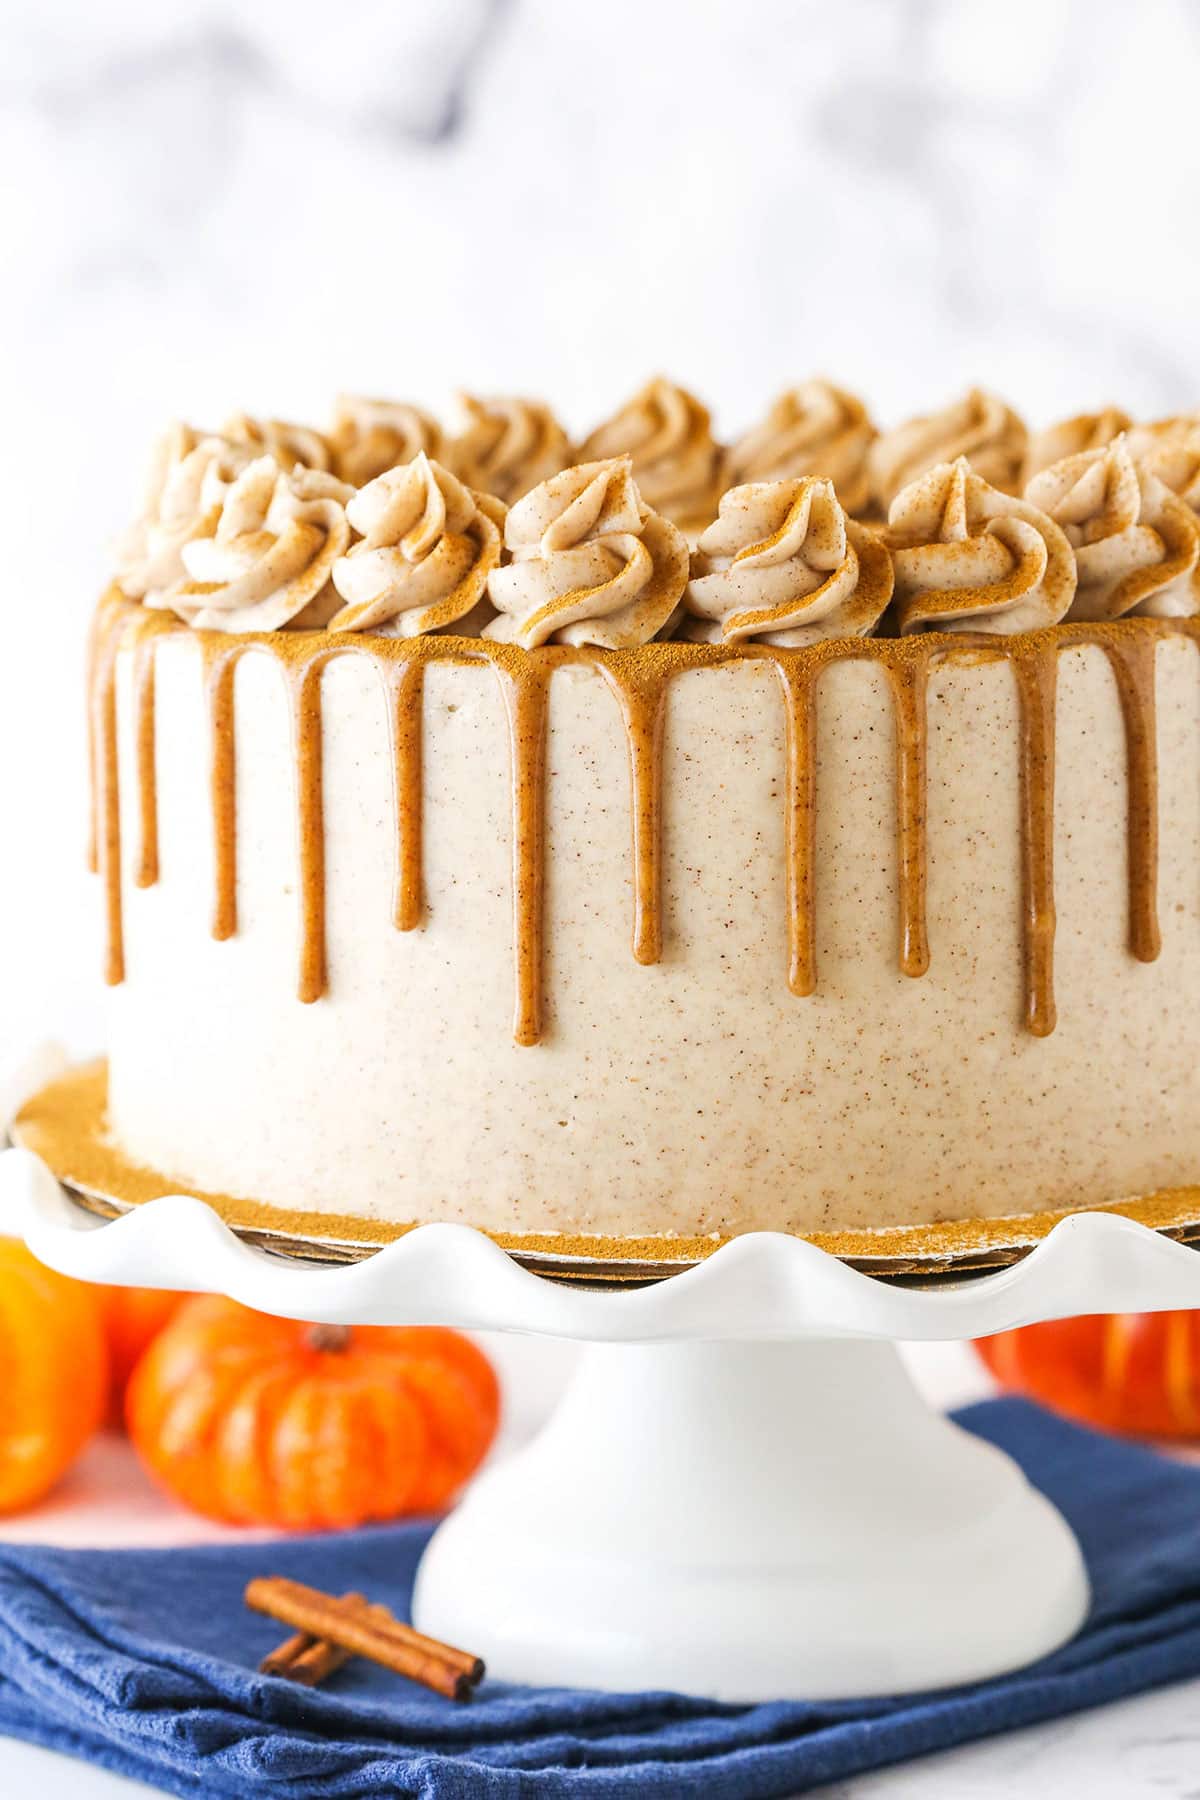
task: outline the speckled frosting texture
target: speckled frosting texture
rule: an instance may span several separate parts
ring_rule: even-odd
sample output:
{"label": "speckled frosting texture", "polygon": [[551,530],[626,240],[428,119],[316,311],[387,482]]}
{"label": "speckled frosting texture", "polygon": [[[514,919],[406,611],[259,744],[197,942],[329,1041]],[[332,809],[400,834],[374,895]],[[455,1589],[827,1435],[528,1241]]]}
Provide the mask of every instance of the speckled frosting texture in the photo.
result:
{"label": "speckled frosting texture", "polygon": [[632,460],[633,470],[644,500],[690,536],[695,536],[715,517],[722,486],[722,452],[713,437],[709,412],[693,394],[659,376],[650,382],[610,419],[593,430],[577,451],[582,462],[628,454]]}
{"label": "speckled frosting texture", "polygon": [[471,487],[495,495],[508,506],[574,460],[566,431],[545,403],[521,397],[479,397],[464,393],[458,399],[465,423],[453,442],[452,461],[457,472]]}
{"label": "speckled frosting texture", "polygon": [[[546,722],[546,1009],[541,1042],[524,1049],[512,1037],[514,819],[504,692],[491,666],[439,662],[424,669],[424,915],[413,931],[393,925],[395,752],[372,660],[337,656],[322,677],[328,991],[311,1006],[296,1001],[297,858],[290,690],[272,656],[247,655],[232,693],[239,768],[238,926],[224,942],[207,934],[212,877],[205,636],[183,631],[158,641],[159,882],[144,889],[125,877],[126,979],[111,991],[110,1125],[128,1154],[210,1192],[246,1194],[283,1209],[399,1220],[452,1218],[502,1231],[677,1232],[846,1229],[1106,1201],[1188,1181],[1199,1167],[1200,791],[1193,772],[1200,727],[1200,658],[1190,637],[1153,638],[1156,621],[1127,620],[1100,630],[1150,647],[1157,661],[1159,959],[1143,963],[1129,953],[1127,736],[1120,697],[1101,644],[1065,648],[1058,658],[1054,851],[1058,1028],[1046,1038],[1022,1030],[1021,692],[1011,659],[966,645],[934,659],[927,684],[928,969],[914,980],[897,966],[906,842],[898,832],[895,670],[924,639],[855,661],[813,658],[817,986],[801,998],[785,982],[789,900],[787,712],[775,664],[744,651],[723,664],[697,646],[654,646],[674,669],[663,714],[662,958],[647,966],[631,957],[630,744],[602,670],[565,662],[550,681]],[[118,666],[118,738],[128,859],[138,848],[134,651]]]}
{"label": "speckled frosting texture", "polygon": [[1037,473],[1052,464],[1085,451],[1104,448],[1116,437],[1130,428],[1133,422],[1129,414],[1119,407],[1109,405],[1094,413],[1082,413],[1057,422],[1030,435],[1024,465],[1023,480],[1026,484]]}
{"label": "speckled frosting texture", "polygon": [[701,536],[685,598],[684,634],[696,641],[735,642],[752,639],[783,647],[799,647],[826,638],[864,635],[876,626],[892,594],[892,570],[887,550],[873,535],[849,521],[830,480],[811,477],[796,480],[745,484],[724,494],[718,519]]}
{"label": "speckled frosting texture", "polygon": [[511,560],[508,566],[492,570],[487,589],[499,616],[485,627],[484,636],[533,649],[547,642],[623,649],[649,642],[666,625],[679,603],[688,572],[687,547],[680,533],[642,501],[628,456],[579,465],[548,479],[509,511],[504,538]]}
{"label": "speckled frosting texture", "polygon": [[870,498],[866,456],[877,433],[863,402],[856,396],[826,380],[813,379],[785,391],[774,401],[765,418],[728,448],[724,474],[729,486],[818,475],[831,479],[841,503],[852,515],[864,511]]}
{"label": "speckled frosting texture", "polygon": [[353,491],[330,474],[296,465],[289,475],[267,454],[246,465],[224,492],[212,529],[190,540],[180,551],[186,577],[151,600],[170,609],[195,629],[240,633],[325,625],[339,605],[330,583],[333,564],[347,547],[350,532],[344,506]]}
{"label": "speckled frosting texture", "polygon": [[932,628],[947,631],[992,631],[1008,635],[1053,625],[1066,616],[1076,589],[1075,557],[1063,529],[1028,500],[1020,500],[990,487],[962,456],[955,463],[936,466],[904,489],[892,503],[886,537],[894,563],[897,623],[902,634]]}
{"label": "speckled frosting texture", "polygon": [[330,437],[333,465],[339,478],[353,486],[363,486],[392,467],[410,462],[420,453],[436,460],[444,460],[444,435],[439,424],[429,413],[410,403],[344,394],[338,398]]}
{"label": "speckled frosting texture", "polygon": [[226,492],[253,454],[245,447],[218,436],[202,434],[177,421],[164,434],[155,449],[141,517],[122,535],[116,546],[115,571],[124,591],[133,598],[144,598],[187,579],[181,551],[189,541],[213,528]]}
{"label": "speckled frosting texture", "polygon": [[959,400],[933,413],[916,417],[878,436],[869,450],[868,467],[872,496],[879,509],[886,513],[896,495],[929,468],[966,456],[983,481],[1006,492],[1017,492],[1026,451],[1027,431],[1019,416],[1003,400],[981,388],[973,388]]}
{"label": "speckled frosting texture", "polygon": [[1122,436],[1107,447],[1086,451],[1055,464],[1031,479],[1026,495],[1062,525],[1074,547],[1079,580],[1070,616],[1086,620],[1113,619],[1134,611],[1153,616],[1184,616],[1200,610],[1195,574],[1200,550],[1200,526],[1188,507],[1144,467],[1135,466]]}
{"label": "speckled frosting texture", "polygon": [[346,506],[347,520],[361,538],[332,564],[332,581],[345,604],[328,622],[332,632],[365,631],[407,637],[459,625],[481,601],[489,575],[499,561],[504,510],[500,503],[473,493],[454,476],[420,452],[412,461],[388,470],[354,494]]}

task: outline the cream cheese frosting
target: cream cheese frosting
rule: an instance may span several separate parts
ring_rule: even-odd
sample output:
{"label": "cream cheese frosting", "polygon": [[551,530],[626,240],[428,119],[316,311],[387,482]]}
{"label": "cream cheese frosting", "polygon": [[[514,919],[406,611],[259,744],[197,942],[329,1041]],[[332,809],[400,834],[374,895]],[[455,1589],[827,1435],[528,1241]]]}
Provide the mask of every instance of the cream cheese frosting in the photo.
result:
{"label": "cream cheese frosting", "polygon": [[311,469],[325,471],[331,469],[333,462],[332,448],[325,435],[311,427],[288,421],[257,418],[245,413],[236,413],[226,420],[219,434],[235,445],[244,447],[251,457],[271,455],[283,470],[289,470],[298,464]]}
{"label": "cream cheese frosting", "polygon": [[338,596],[329,583],[333,564],[349,545],[350,529],[344,506],[355,491],[327,472],[295,466],[289,474],[269,455],[252,460],[232,481],[202,533],[181,546],[185,578],[163,592],[146,596],[149,604],[170,608],[194,628],[232,633],[257,632],[325,625],[338,607]]}
{"label": "cream cheese frosting", "polygon": [[510,562],[491,571],[487,594],[500,615],[485,627],[483,636],[532,648],[547,642],[625,649],[652,640],[676,612],[688,577],[688,549],[681,531],[643,502],[627,455],[578,464],[545,480],[509,510],[504,531]]}
{"label": "cream cheese frosting", "polygon": [[421,452],[440,461],[444,455],[444,435],[436,419],[418,406],[403,402],[345,394],[338,397],[329,439],[332,450],[332,466],[340,479],[360,488],[393,466],[410,462]]}
{"label": "cream cheese frosting", "polygon": [[178,421],[165,432],[156,447],[141,518],[124,533],[116,548],[116,574],[119,585],[132,598],[142,598],[186,578],[181,553],[183,545],[202,532],[206,520],[215,514],[228,487],[249,459],[248,451],[218,436],[203,434]]}
{"label": "cream cheese frosting", "polygon": [[1055,423],[1030,436],[1023,471],[1024,484],[1043,469],[1067,457],[1107,446],[1116,437],[1129,429],[1134,421],[1122,408],[1108,405],[1097,412],[1078,414]]}
{"label": "cream cheese frosting", "polygon": [[1033,503],[993,489],[962,455],[953,462],[936,466],[908,485],[892,502],[886,535],[895,567],[896,619],[902,635],[926,628],[947,631],[989,631],[1006,635],[1045,627],[1061,621],[1069,611],[1076,587],[1075,555],[1063,528]]}
{"label": "cream cheese frosting", "polygon": [[1150,470],[1135,463],[1122,436],[1109,445],[1064,459],[1032,478],[1026,496],[1061,524],[1074,547],[1079,579],[1070,617],[1089,621],[1113,619],[1132,613],[1164,617],[1191,615],[1200,610],[1195,574],[1200,550],[1200,524],[1185,503],[1175,495]]}
{"label": "cream cheese frosting", "polygon": [[951,463],[963,455],[987,484],[1006,492],[1017,492],[1027,445],[1027,430],[1018,415],[1000,398],[977,386],[948,406],[929,414],[915,417],[876,438],[869,451],[868,467],[872,498],[885,513],[896,495],[930,467]]}
{"label": "cream cheese frosting", "polygon": [[763,420],[731,445],[726,457],[726,478],[731,486],[754,482],[772,482],[813,475],[831,478],[841,504],[851,513],[863,512],[868,502],[867,454],[877,432],[861,399],[824,379],[811,379],[781,393]]}
{"label": "cream cheese frosting", "polygon": [[458,399],[465,424],[453,443],[449,458],[458,476],[473,489],[494,495],[508,505],[573,462],[569,436],[548,405],[540,401],[512,396],[482,398],[463,392]]}
{"label": "cream cheese frosting", "polygon": [[644,501],[686,532],[695,535],[715,518],[720,497],[722,452],[713,437],[709,412],[694,395],[661,376],[648,382],[624,407],[590,433],[577,452],[581,464],[626,455],[631,456],[634,474]]}
{"label": "cream cheese frosting", "polygon": [[1127,433],[1128,448],[1135,459],[1143,457],[1161,445],[1183,441],[1192,435],[1200,426],[1200,412],[1193,411],[1169,415],[1156,420],[1136,423],[1131,426]]}
{"label": "cream cheese frosting", "polygon": [[830,479],[810,476],[786,481],[741,484],[722,496],[718,518],[701,536],[683,602],[689,617],[683,634],[694,640],[729,643],[753,638],[780,647],[802,647],[823,638],[861,636],[874,630],[892,595],[892,570],[888,551],[872,532],[848,520]]}
{"label": "cream cheese frosting", "polygon": [[350,524],[362,539],[332,565],[332,580],[345,605],[328,622],[331,631],[370,631],[384,635],[411,637],[451,627],[463,621],[482,599],[489,575],[499,562],[505,507],[493,497],[475,494],[447,470],[421,452],[408,463],[391,468],[366,485],[347,502],[346,511]]}
{"label": "cream cheese frosting", "polygon": [[1174,494],[1184,501],[1195,514],[1200,515],[1200,425],[1196,425],[1186,435],[1166,439],[1151,448],[1139,459],[1142,466],[1156,477]]}

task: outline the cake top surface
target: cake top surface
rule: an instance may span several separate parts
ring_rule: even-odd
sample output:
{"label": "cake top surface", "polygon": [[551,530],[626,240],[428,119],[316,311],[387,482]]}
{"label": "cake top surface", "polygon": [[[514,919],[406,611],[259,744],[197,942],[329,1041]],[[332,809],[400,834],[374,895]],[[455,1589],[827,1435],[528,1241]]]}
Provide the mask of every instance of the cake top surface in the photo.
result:
{"label": "cake top surface", "polygon": [[116,544],[116,582],[128,599],[197,629],[231,634],[318,631],[408,638],[447,633],[535,651],[547,643],[623,651],[672,640],[799,649],[830,639],[951,631],[1010,635],[1069,622],[1200,614],[1200,413],[1140,422],[1112,403],[1032,432],[1008,403],[981,386],[882,432],[860,397],[822,377],[780,391],[763,418],[726,445],[715,436],[709,409],[689,390],[658,376],[576,442],[551,406],[535,397],[460,395],[453,427],[413,402],[340,395],[329,428],[238,413],[213,432],[174,423],[158,444],[139,516]]}

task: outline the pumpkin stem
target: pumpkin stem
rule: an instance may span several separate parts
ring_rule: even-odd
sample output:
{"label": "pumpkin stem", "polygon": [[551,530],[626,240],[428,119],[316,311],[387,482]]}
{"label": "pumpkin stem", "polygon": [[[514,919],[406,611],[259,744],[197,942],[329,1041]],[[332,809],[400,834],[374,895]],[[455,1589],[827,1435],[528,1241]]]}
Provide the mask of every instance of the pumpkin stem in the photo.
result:
{"label": "pumpkin stem", "polygon": [[345,1351],[349,1346],[351,1334],[350,1327],[342,1324],[325,1324],[311,1324],[306,1335],[306,1340],[309,1348],[318,1352],[338,1354]]}

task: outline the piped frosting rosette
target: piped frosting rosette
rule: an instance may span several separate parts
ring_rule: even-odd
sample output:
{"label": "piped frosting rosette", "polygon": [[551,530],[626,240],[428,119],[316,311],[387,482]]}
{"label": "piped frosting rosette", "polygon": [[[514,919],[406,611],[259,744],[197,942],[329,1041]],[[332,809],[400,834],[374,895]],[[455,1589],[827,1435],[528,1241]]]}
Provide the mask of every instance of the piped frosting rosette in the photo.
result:
{"label": "piped frosting rosette", "polygon": [[226,491],[249,459],[248,451],[218,436],[202,434],[180,421],[170,427],[156,446],[142,517],[117,542],[116,577],[126,595],[138,600],[187,578],[181,554],[183,546],[215,520]]}
{"label": "piped frosting rosette", "polygon": [[464,423],[449,455],[457,475],[472,488],[494,495],[508,506],[573,462],[572,451],[566,431],[545,402],[511,396],[480,398],[464,392],[458,396]]}
{"label": "piped frosting rosette", "polygon": [[337,399],[329,441],[332,451],[332,465],[339,478],[361,488],[388,469],[410,462],[421,453],[438,460],[444,460],[444,435],[437,420],[417,406],[408,403],[343,394]]}
{"label": "piped frosting rosette", "polygon": [[549,641],[621,649],[647,643],[663,629],[677,609],[688,577],[688,549],[681,532],[642,501],[628,456],[583,463],[548,478],[509,510],[505,527],[509,564],[493,569],[488,581],[488,595],[500,615],[485,627],[483,636],[532,649]]}
{"label": "piped frosting rosette", "polygon": [[1128,414],[1118,407],[1108,406],[1095,413],[1079,414],[1057,422],[1030,436],[1024,465],[1023,480],[1026,485],[1035,474],[1066,457],[1105,447],[1131,426],[1132,420]]}
{"label": "piped frosting rosette", "polygon": [[1152,471],[1135,463],[1122,436],[1109,446],[1066,458],[1032,478],[1026,496],[1060,523],[1074,547],[1079,581],[1070,617],[1087,621],[1109,620],[1133,613],[1162,617],[1194,615],[1200,608],[1200,598],[1195,577],[1200,550],[1200,524],[1185,502],[1174,495]]}
{"label": "piped frosting rosette", "polygon": [[285,472],[297,465],[326,472],[332,468],[333,458],[330,443],[320,431],[294,422],[257,418],[245,413],[231,415],[222,427],[220,435],[247,452],[247,460],[270,454]]}
{"label": "piped frosting rosette", "polygon": [[1135,460],[1142,459],[1161,446],[1180,442],[1190,438],[1200,427],[1200,412],[1174,414],[1155,420],[1132,424],[1126,434],[1127,447]]}
{"label": "piped frosting rosette", "polygon": [[1163,483],[1166,488],[1184,502],[1192,512],[1200,516],[1200,424],[1185,435],[1164,440],[1148,450],[1139,460],[1141,466]]}
{"label": "piped frosting rosette", "polygon": [[448,629],[462,622],[482,600],[488,578],[500,560],[504,507],[490,496],[478,495],[422,452],[408,463],[387,470],[354,495],[346,505],[347,517],[362,539],[333,564],[332,580],[344,604],[328,623],[331,631],[361,631],[406,638]]}
{"label": "piped frosting rosette", "polygon": [[990,485],[1012,494],[1018,491],[1027,445],[1027,430],[1017,414],[995,395],[975,387],[957,401],[931,414],[915,417],[876,438],[867,459],[873,501],[886,512],[896,495],[931,467],[953,462],[959,456],[967,457],[975,471]]}
{"label": "piped frosting rosette", "polygon": [[329,580],[334,562],[346,549],[351,533],[344,506],[354,491],[327,472],[296,467],[286,473],[271,456],[261,456],[246,466],[229,487],[205,531],[185,544],[180,551],[187,577],[161,594],[148,596],[148,603],[170,608],[193,628],[239,633],[324,626],[341,603]]}
{"label": "piped frosting rosette", "polygon": [[690,535],[695,537],[716,515],[722,486],[721,475],[722,453],[712,434],[709,412],[693,394],[660,376],[649,381],[626,405],[589,435],[577,452],[581,463],[627,455],[632,459],[633,472],[644,501]]}
{"label": "piped frosting rosette", "polygon": [[815,378],[785,391],[774,401],[764,420],[737,440],[726,453],[725,478],[731,485],[781,481],[811,475],[830,477],[842,505],[852,514],[865,510],[868,500],[867,453],[877,433],[864,404],[855,396],[825,380]]}
{"label": "piped frosting rosette", "polygon": [[954,463],[939,465],[908,485],[892,502],[885,539],[892,553],[895,573],[895,616],[902,635],[921,630],[990,632],[1008,635],[1049,626],[1065,618],[1076,590],[1075,554],[1062,528],[1035,504],[994,489],[961,456]]}
{"label": "piped frosting rosette", "polygon": [[684,602],[688,616],[683,635],[693,640],[730,643],[753,638],[779,647],[801,647],[825,638],[859,636],[872,632],[891,599],[893,581],[890,554],[875,534],[848,519],[829,478],[804,477],[786,481],[744,484],[730,489],[721,500],[718,518],[701,536]]}

